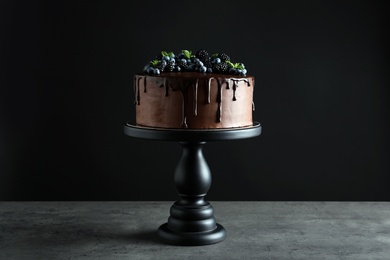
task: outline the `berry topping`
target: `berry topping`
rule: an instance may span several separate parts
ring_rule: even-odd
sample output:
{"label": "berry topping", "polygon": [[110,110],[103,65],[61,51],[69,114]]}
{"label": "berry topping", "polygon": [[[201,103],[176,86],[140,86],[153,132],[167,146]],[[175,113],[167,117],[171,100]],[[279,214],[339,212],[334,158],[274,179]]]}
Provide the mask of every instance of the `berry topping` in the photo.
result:
{"label": "berry topping", "polygon": [[205,50],[199,50],[196,55],[196,57],[200,59],[202,61],[208,60],[207,59],[209,56],[208,52]]}
{"label": "berry topping", "polygon": [[220,55],[219,53],[219,58],[220,58],[222,62],[230,61],[230,57],[225,53],[221,53]]}
{"label": "berry topping", "polygon": [[149,74],[153,74],[158,75],[165,72],[172,72],[189,71],[207,73],[211,73],[232,74],[245,76],[247,72],[243,63],[233,63],[230,58],[226,53],[214,53],[210,55],[205,49],[200,49],[195,56],[191,50],[183,50],[176,55],[172,52],[163,51],[156,56],[156,59],[151,61],[144,67],[143,72]]}
{"label": "berry topping", "polygon": [[219,62],[221,63],[216,63],[213,68],[213,70],[220,73],[224,73],[228,72],[229,66],[226,62]]}
{"label": "berry topping", "polygon": [[175,66],[175,62],[171,60],[170,60],[167,65],[166,68],[166,70],[170,72],[174,71]]}

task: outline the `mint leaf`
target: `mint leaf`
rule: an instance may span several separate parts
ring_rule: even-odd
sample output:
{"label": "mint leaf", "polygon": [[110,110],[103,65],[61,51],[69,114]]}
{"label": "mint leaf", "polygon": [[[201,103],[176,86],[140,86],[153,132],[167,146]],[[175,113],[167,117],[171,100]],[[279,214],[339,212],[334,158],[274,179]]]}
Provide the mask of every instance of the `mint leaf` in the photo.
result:
{"label": "mint leaf", "polygon": [[243,70],[244,68],[245,70],[245,67],[243,63],[235,63],[234,66],[234,68]]}
{"label": "mint leaf", "polygon": [[191,51],[186,50],[182,50],[182,54],[183,53],[185,58],[188,59],[192,58],[191,57],[191,53],[192,55]]}
{"label": "mint leaf", "polygon": [[231,61],[227,60],[226,63],[227,63],[229,67],[234,68],[234,65]]}
{"label": "mint leaf", "polygon": [[159,62],[160,61],[156,59],[156,60],[151,61],[150,63],[154,66],[158,65]]}
{"label": "mint leaf", "polygon": [[174,55],[174,53],[173,52],[169,52],[168,54],[167,52],[167,57],[168,55],[171,59]]}
{"label": "mint leaf", "polygon": [[164,56],[169,56],[167,52],[166,51],[162,51],[161,54],[164,58]]}

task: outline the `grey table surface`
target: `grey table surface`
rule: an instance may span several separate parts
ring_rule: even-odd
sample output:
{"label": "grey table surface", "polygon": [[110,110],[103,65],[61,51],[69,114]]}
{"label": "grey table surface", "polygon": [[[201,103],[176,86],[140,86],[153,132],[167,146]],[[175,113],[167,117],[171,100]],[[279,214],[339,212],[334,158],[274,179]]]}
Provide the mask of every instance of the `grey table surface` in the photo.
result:
{"label": "grey table surface", "polygon": [[167,220],[172,202],[0,202],[0,259],[216,259],[390,259],[390,202],[228,202],[210,201],[214,208],[217,221],[227,229],[227,238],[222,242],[215,245],[186,247],[162,244],[156,236],[156,229]]}

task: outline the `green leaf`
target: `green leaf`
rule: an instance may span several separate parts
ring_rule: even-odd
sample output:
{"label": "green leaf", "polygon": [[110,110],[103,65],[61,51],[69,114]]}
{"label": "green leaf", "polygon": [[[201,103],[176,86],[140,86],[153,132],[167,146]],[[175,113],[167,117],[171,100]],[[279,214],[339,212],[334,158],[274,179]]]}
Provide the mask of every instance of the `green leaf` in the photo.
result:
{"label": "green leaf", "polygon": [[158,65],[159,62],[160,61],[156,59],[156,60],[151,61],[150,63],[154,66]]}
{"label": "green leaf", "polygon": [[166,56],[170,57],[171,59],[173,57],[174,53],[175,52],[170,52],[162,51],[161,54],[163,57]]}
{"label": "green leaf", "polygon": [[168,55],[166,56],[169,56],[171,59],[174,55],[174,52],[170,52],[166,54]]}
{"label": "green leaf", "polygon": [[231,61],[227,60],[226,63],[227,63],[229,67],[234,68],[234,65]]}
{"label": "green leaf", "polygon": [[218,57],[219,55],[219,53],[216,53],[212,54],[212,57]]}
{"label": "green leaf", "polygon": [[238,69],[242,69],[240,70],[245,69],[245,67],[243,63],[235,63],[234,66],[234,68]]}
{"label": "green leaf", "polygon": [[188,59],[192,58],[191,57],[192,52],[187,50],[182,50],[182,54],[183,53],[185,58]]}

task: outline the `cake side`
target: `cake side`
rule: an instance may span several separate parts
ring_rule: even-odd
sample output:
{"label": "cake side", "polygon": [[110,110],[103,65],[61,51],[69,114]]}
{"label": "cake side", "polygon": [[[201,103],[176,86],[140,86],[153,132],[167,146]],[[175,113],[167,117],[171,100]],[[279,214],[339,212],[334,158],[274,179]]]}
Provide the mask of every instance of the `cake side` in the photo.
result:
{"label": "cake side", "polygon": [[160,75],[139,74],[134,76],[134,87],[136,114],[136,124],[142,126],[168,128],[210,129],[217,128],[229,128],[250,126],[253,125],[252,115],[253,107],[253,101],[254,79],[252,76],[246,76],[191,72],[165,72]]}

